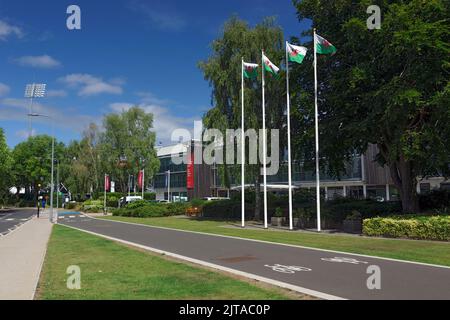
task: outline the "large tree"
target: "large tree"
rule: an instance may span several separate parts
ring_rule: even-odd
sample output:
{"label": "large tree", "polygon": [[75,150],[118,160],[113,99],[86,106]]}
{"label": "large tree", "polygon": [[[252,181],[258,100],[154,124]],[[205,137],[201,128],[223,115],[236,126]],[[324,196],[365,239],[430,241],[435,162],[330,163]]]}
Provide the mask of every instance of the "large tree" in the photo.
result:
{"label": "large tree", "polygon": [[159,161],[156,154],[155,145],[156,136],[153,130],[153,114],[147,113],[142,108],[134,107],[119,114],[110,114],[105,116],[103,125],[105,131],[102,137],[101,148],[101,152],[102,158],[105,162],[105,172],[111,174],[113,179],[117,182],[122,192],[126,192],[129,174],[136,175],[140,169],[146,169],[146,177],[151,177],[155,174],[159,167]]}
{"label": "large tree", "polygon": [[0,205],[3,206],[9,193],[9,190],[12,185],[12,176],[13,178],[12,169],[12,164],[13,164],[12,160],[11,153],[7,145],[6,140],[3,129],[0,127]]}
{"label": "large tree", "polygon": [[[16,187],[20,188],[21,187],[25,188],[28,192],[33,192],[36,196],[38,191],[38,185],[45,187],[50,186],[51,178],[51,164],[52,142],[53,138],[46,135],[39,135],[30,138],[26,141],[19,144],[15,147],[12,153],[14,164],[14,171]],[[64,152],[64,144],[62,143],[55,142],[55,159],[61,159]]]}
{"label": "large tree", "polygon": [[[275,22],[275,18],[267,18],[261,23],[252,28],[245,21],[233,16],[224,26],[222,35],[212,43],[212,53],[206,61],[200,62],[199,66],[212,89],[212,107],[204,117],[204,127],[218,129],[225,133],[225,129],[236,129],[241,128],[241,59],[261,65],[261,49],[265,50],[267,56],[276,64],[280,64],[284,56],[283,32]],[[282,78],[274,79],[267,74],[266,85],[267,128],[283,128],[284,118],[285,102],[283,98],[284,82]],[[246,129],[254,129],[258,131],[262,126],[262,112],[261,71],[257,81],[253,82],[247,80],[245,90],[245,113]],[[261,164],[248,166],[246,179],[253,182],[255,186],[255,219],[259,220],[261,203],[260,194],[261,176],[260,172]],[[221,169],[225,186],[230,186],[230,173],[239,178],[240,166],[226,166]]]}
{"label": "large tree", "polygon": [[[450,153],[450,87],[449,83],[450,61],[450,2],[442,0],[383,1],[349,0],[336,1],[294,0],[300,20],[310,19],[320,34],[332,42],[338,49],[338,53],[331,57],[318,57],[321,140],[321,154],[327,158],[327,164],[337,173],[342,170],[344,161],[355,152],[364,152],[371,143],[379,148],[378,163],[389,166],[392,179],[399,190],[405,212],[418,212],[416,188],[418,176],[449,173]],[[313,79],[311,55],[293,77],[294,104],[302,107],[297,109],[297,148],[307,145],[304,141],[311,140]],[[380,30],[368,30],[366,23],[368,16],[365,11],[370,4],[379,4],[383,18]],[[302,151],[312,150],[310,145]],[[306,131],[299,126],[310,128]]]}

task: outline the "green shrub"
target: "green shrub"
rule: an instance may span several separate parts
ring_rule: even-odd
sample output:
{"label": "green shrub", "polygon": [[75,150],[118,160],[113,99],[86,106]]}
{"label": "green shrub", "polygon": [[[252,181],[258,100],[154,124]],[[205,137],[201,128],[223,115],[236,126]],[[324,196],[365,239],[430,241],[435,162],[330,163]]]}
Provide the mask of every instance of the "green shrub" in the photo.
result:
{"label": "green shrub", "polygon": [[275,214],[272,216],[280,218],[284,216],[283,210],[279,207],[277,207],[275,211]]}
{"label": "green shrub", "polygon": [[[241,218],[241,204],[240,200],[221,200],[219,201],[212,201],[204,203],[202,212],[202,216],[206,218],[217,219],[236,220]],[[253,206],[246,206],[246,216],[250,217],[250,211]]]}
{"label": "green shrub", "polygon": [[134,201],[130,203],[129,202],[126,206],[127,209],[135,209],[143,207],[150,205],[151,204],[143,200],[139,200],[141,201]]}
{"label": "green shrub", "polygon": [[184,203],[171,203],[169,204],[151,203],[144,201],[137,201],[129,204],[123,208],[113,210],[113,215],[115,216],[134,217],[138,218],[159,217],[164,217],[178,215],[184,215],[187,208],[188,208],[188,204]]}
{"label": "green shrub", "polygon": [[447,207],[450,207],[450,191],[446,190],[434,190],[429,193],[425,194],[419,196],[419,202],[421,210],[439,209]]}
{"label": "green shrub", "polygon": [[190,204],[189,203],[175,202],[177,203],[161,204],[161,205],[166,207],[171,216],[181,215],[185,215],[186,211],[190,206]]}
{"label": "green shrub", "polygon": [[[323,208],[323,216],[328,219],[339,223],[346,219],[352,212],[356,211],[360,213],[362,218],[364,219],[376,217],[383,217],[402,212],[401,211],[401,204],[398,202],[378,202],[374,200],[366,199],[368,200],[359,200],[348,198],[339,198],[341,199],[332,200],[324,203]],[[315,208],[311,209],[315,212]]]}
{"label": "green shrub", "polygon": [[397,238],[405,238],[427,240],[431,240],[450,241],[450,216],[427,216],[409,215],[407,216],[397,216],[382,218],[381,217],[363,220],[363,234],[369,236],[379,236]]}
{"label": "green shrub", "polygon": [[148,192],[144,193],[144,200],[151,201],[152,201],[156,200],[156,193],[151,193]]}
{"label": "green shrub", "polygon": [[104,211],[104,205],[103,201],[99,200],[93,200],[92,199],[85,201],[81,206],[81,210],[86,213],[100,213]]}
{"label": "green shrub", "polygon": [[80,210],[82,205],[81,203],[75,202],[70,202],[65,204],[65,209],[70,210]]}

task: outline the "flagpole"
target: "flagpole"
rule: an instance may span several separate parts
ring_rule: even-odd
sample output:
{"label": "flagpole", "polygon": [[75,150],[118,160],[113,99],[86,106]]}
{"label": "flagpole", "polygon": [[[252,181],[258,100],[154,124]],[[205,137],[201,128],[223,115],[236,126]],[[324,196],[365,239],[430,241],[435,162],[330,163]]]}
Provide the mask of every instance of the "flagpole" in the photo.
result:
{"label": "flagpole", "polygon": [[107,174],[105,174],[104,179],[104,215],[108,214],[107,213],[106,204],[106,197],[107,181]]}
{"label": "flagpole", "polygon": [[241,74],[241,79],[242,77],[241,88],[242,108],[241,113],[242,119],[241,126],[242,124],[241,139],[241,158],[242,166],[241,173],[242,193],[241,197],[242,219],[242,228],[245,228],[245,130],[244,107],[244,60],[242,57]]}
{"label": "flagpole", "polygon": [[288,173],[289,195],[289,224],[290,230],[293,230],[293,203],[292,180],[292,170],[291,139],[291,131],[290,108],[290,97],[289,74],[289,66],[288,47],[288,43],[286,40],[286,66],[287,74],[286,72],[287,88],[287,120],[288,142]]}
{"label": "flagpole", "polygon": [[145,187],[145,169],[143,169],[142,172],[142,200],[146,200],[144,198],[145,189],[144,185]]}
{"label": "flagpole", "polygon": [[268,212],[267,204],[268,206],[267,191],[267,145],[266,123],[265,100],[265,70],[264,51],[262,51],[262,101],[263,123],[263,158],[264,192],[264,229],[268,229]]}
{"label": "flagpole", "polygon": [[319,146],[319,127],[318,104],[318,91],[317,68],[317,57],[316,34],[316,30],[314,27],[314,38],[313,42],[314,48],[314,63],[315,85],[315,147],[316,169],[316,195],[317,217],[317,228],[318,232],[321,232],[321,212],[320,191],[320,162],[319,155],[320,157]]}

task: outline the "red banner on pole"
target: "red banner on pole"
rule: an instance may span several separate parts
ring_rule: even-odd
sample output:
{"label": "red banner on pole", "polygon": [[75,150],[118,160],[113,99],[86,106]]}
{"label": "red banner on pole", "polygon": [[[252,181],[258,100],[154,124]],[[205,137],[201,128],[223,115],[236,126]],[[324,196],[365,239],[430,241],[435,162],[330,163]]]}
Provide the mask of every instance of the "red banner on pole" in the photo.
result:
{"label": "red banner on pole", "polygon": [[143,190],[142,189],[143,185],[143,171],[141,171],[143,170],[139,171],[138,178],[138,185],[139,189]]}
{"label": "red banner on pole", "polygon": [[109,175],[105,175],[105,191],[110,191],[111,183],[110,184],[110,179]]}
{"label": "red banner on pole", "polygon": [[195,184],[194,171],[194,153],[191,153],[187,167],[187,189],[194,189]]}

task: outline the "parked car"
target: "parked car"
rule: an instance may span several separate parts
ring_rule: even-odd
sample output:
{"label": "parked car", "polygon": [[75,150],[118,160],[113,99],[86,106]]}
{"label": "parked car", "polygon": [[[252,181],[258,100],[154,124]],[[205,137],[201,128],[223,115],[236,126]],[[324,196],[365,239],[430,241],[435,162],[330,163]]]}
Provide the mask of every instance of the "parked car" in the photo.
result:
{"label": "parked car", "polygon": [[203,198],[203,200],[208,201],[215,201],[230,200],[230,198],[222,197],[207,197]]}
{"label": "parked car", "polygon": [[126,196],[128,197],[123,197],[119,199],[119,207],[123,207],[130,203],[138,201],[142,201],[143,200],[141,196]]}

